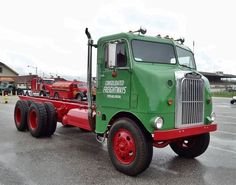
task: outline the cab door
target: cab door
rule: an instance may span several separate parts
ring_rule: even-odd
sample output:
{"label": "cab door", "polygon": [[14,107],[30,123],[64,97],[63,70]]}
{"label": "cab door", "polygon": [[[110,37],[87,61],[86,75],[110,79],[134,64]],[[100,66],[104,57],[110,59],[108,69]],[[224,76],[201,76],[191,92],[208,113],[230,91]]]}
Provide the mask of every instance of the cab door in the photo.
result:
{"label": "cab door", "polygon": [[103,48],[104,52],[104,57],[102,62],[104,62],[104,67],[100,70],[101,74],[100,75],[101,79],[99,83],[100,88],[100,92],[97,94],[97,98],[99,107],[110,107],[122,109],[130,109],[130,81],[131,77],[129,56],[127,43],[124,41],[120,41],[118,42],[105,44]]}

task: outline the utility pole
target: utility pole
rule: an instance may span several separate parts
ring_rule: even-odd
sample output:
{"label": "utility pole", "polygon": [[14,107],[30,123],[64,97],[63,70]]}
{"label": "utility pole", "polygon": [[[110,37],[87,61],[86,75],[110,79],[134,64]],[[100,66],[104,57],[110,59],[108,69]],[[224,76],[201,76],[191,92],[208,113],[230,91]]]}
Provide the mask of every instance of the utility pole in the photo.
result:
{"label": "utility pole", "polygon": [[194,54],[195,45],[195,41],[193,41],[193,52]]}

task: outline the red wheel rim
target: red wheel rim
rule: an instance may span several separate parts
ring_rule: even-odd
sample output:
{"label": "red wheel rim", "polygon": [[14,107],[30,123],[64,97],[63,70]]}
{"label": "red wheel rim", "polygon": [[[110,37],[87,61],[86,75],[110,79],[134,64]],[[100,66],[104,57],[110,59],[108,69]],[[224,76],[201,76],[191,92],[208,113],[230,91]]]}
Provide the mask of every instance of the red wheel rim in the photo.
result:
{"label": "red wheel rim", "polygon": [[119,161],[120,162],[124,164],[129,164],[133,162],[135,158],[136,154],[136,147],[134,139],[132,135],[129,130],[123,129],[119,129],[116,133],[113,139],[113,147],[114,153],[116,157]]}
{"label": "red wheel rim", "polygon": [[16,113],[16,124],[19,126],[21,122],[22,117],[21,114],[21,109],[18,107],[17,106]]}
{"label": "red wheel rim", "polygon": [[38,125],[37,122],[37,115],[35,111],[36,110],[32,110],[31,112],[30,110],[29,121],[30,125],[29,123],[31,129],[34,130],[36,129]]}

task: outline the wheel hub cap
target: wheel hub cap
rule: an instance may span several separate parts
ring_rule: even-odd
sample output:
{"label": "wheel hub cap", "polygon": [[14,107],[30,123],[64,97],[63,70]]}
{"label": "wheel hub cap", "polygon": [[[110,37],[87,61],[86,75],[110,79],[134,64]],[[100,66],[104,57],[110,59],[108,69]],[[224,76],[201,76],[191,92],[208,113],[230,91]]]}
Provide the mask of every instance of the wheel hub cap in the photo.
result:
{"label": "wheel hub cap", "polygon": [[21,119],[21,112],[20,108],[17,108],[16,111],[16,121],[17,125],[20,125],[21,121],[22,117]]}
{"label": "wheel hub cap", "polygon": [[120,129],[115,135],[113,141],[113,146],[114,152],[117,158],[121,163],[125,164],[129,164],[134,161],[136,153],[136,148],[134,140],[131,133],[127,130],[123,129]]}
{"label": "wheel hub cap", "polygon": [[37,120],[37,115],[35,111],[36,110],[32,110],[30,113],[29,118],[30,126],[32,130],[34,130],[38,127]]}

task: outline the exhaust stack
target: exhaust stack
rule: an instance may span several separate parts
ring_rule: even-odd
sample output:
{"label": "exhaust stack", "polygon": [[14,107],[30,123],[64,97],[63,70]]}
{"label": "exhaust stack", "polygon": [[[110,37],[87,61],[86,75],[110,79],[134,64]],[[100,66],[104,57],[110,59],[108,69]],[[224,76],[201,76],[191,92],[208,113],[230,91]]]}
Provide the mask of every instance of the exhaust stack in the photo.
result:
{"label": "exhaust stack", "polygon": [[88,118],[89,124],[93,132],[94,130],[95,132],[95,126],[93,118],[92,101],[92,52],[93,40],[88,30],[88,28],[85,29],[85,34],[87,35],[88,41],[88,55],[87,72],[87,92],[88,108]]}

